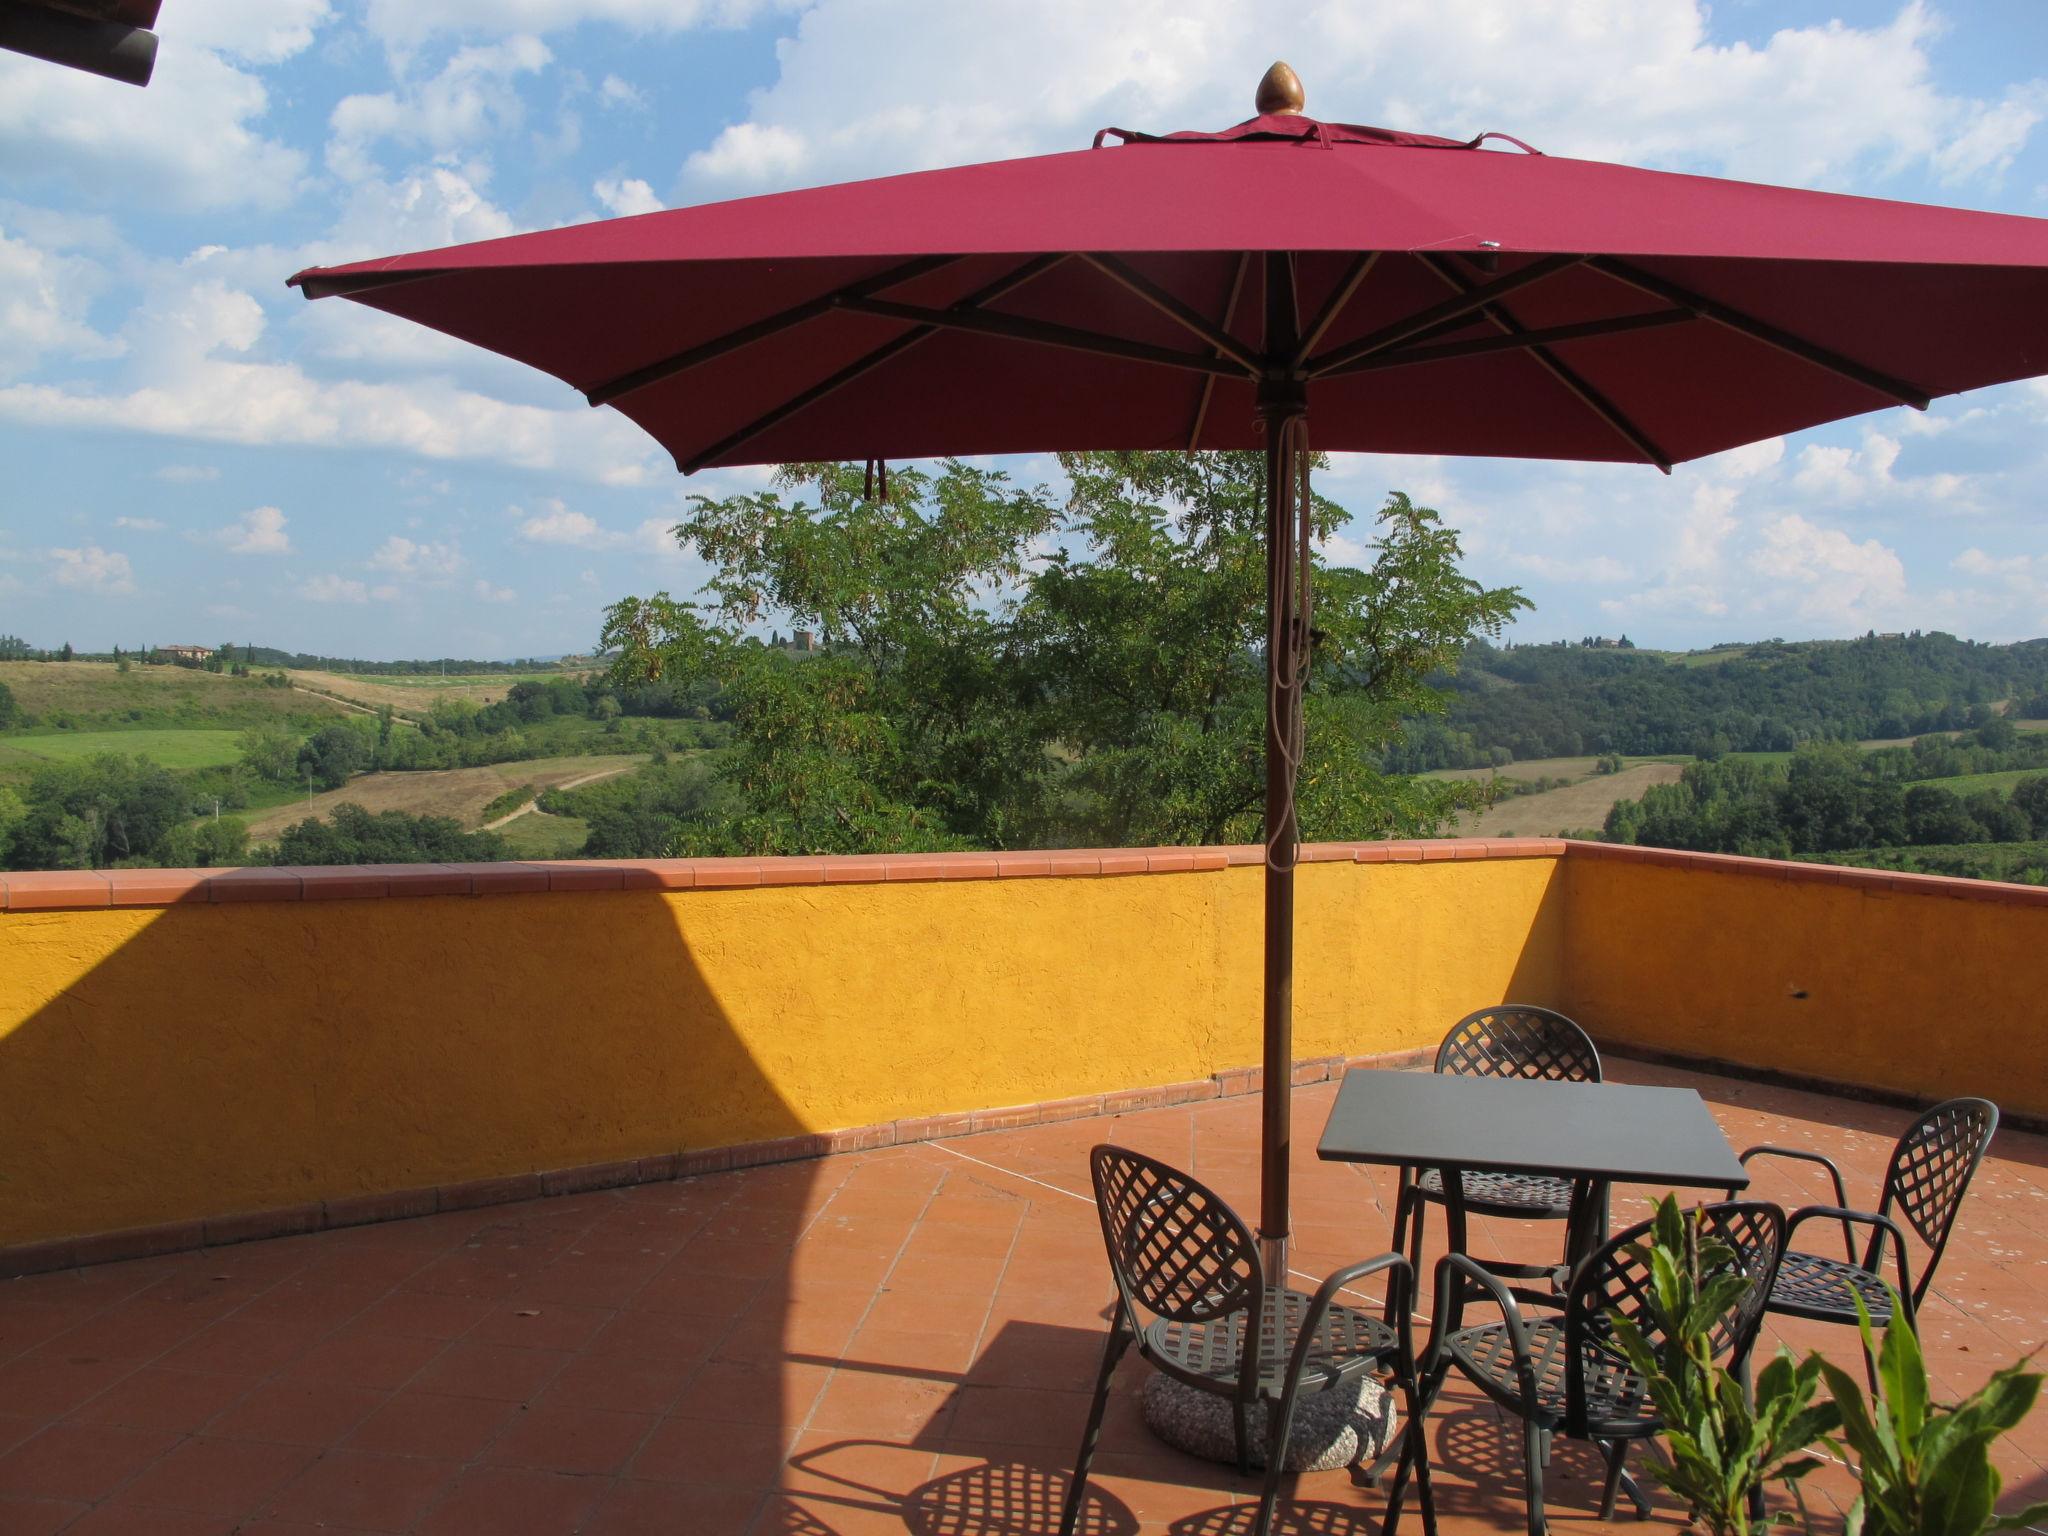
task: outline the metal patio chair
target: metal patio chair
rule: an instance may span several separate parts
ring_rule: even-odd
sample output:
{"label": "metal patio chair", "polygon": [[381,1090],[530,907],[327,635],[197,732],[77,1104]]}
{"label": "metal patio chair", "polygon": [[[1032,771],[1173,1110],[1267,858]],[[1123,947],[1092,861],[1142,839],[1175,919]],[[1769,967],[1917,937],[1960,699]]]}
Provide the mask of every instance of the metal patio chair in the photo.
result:
{"label": "metal patio chair", "polygon": [[[1405,1416],[1382,1536],[1394,1536],[1412,1462],[1427,1536],[1437,1532],[1412,1335],[1413,1272],[1403,1256],[1389,1252],[1332,1273],[1312,1296],[1265,1277],[1253,1232],[1223,1200],[1190,1176],[1145,1155],[1107,1144],[1092,1149],[1091,1173],[1115,1290],[1110,1332],[1062,1519],[1061,1536],[1072,1536],[1081,1510],[1114,1370],[1131,1344],[1160,1372],[1190,1386],[1232,1400],[1239,1474],[1249,1475],[1253,1455],[1247,1415],[1254,1402],[1269,1405],[1262,1498],[1252,1536],[1266,1536],[1274,1513],[1297,1399],[1382,1373],[1401,1389]],[[1336,1303],[1338,1291],[1383,1272],[1393,1304],[1391,1322]]]}
{"label": "metal patio chair", "polygon": [[[1616,1313],[1637,1322],[1654,1348],[1663,1343],[1649,1313],[1651,1270],[1640,1254],[1654,1224],[1647,1220],[1611,1238],[1576,1268],[1553,1315],[1529,1316],[1498,1277],[1467,1255],[1450,1253],[1437,1266],[1435,1322],[1425,1363],[1425,1412],[1454,1366],[1498,1405],[1522,1420],[1528,1536],[1546,1536],[1543,1480],[1556,1434],[1594,1443],[1607,1463],[1599,1518],[1612,1519],[1617,1493],[1626,1490],[1639,1518],[1649,1515],[1649,1503],[1624,1468],[1630,1442],[1656,1436],[1663,1428],[1643,1377],[1636,1373],[1614,1339],[1612,1320]],[[1707,1206],[1706,1218],[1752,1283],[1714,1330],[1715,1357],[1737,1373],[1744,1371],[1777,1269],[1788,1225],[1782,1209],[1760,1201]],[[1471,1297],[1490,1301],[1501,1313],[1501,1321],[1461,1328],[1463,1306]]]}
{"label": "metal patio chair", "polygon": [[[1453,1026],[1439,1047],[1433,1070],[1440,1074],[1598,1083],[1603,1077],[1597,1049],[1581,1027],[1558,1011],[1531,1005],[1504,1004],[1472,1012]],[[1566,1220],[1572,1213],[1572,1179],[1545,1174],[1469,1171],[1460,1174],[1466,1213],[1534,1220]],[[1446,1203],[1442,1174],[1438,1169],[1403,1166],[1399,1172],[1392,1243],[1420,1273],[1425,1213],[1428,1205]],[[1549,1271],[1525,1265],[1494,1265],[1495,1272],[1531,1279]]]}
{"label": "metal patio chair", "polygon": [[[1997,1128],[1998,1110],[1990,1101],[1967,1097],[1948,1100],[1922,1113],[1895,1144],[1876,1211],[1849,1208],[1845,1182],[1838,1166],[1823,1153],[1762,1144],[1740,1154],[1743,1164],[1767,1155],[1817,1164],[1828,1170],[1836,1204],[1805,1206],[1791,1215],[1787,1248],[1769,1299],[1770,1312],[1855,1326],[1858,1320],[1853,1298],[1860,1296],[1875,1326],[1889,1324],[1893,1308],[1883,1275],[1886,1244],[1892,1244],[1897,1293],[1910,1324],[1931,1283],[1967,1190]],[[1843,1261],[1789,1248],[1791,1237],[1808,1220],[1839,1220],[1846,1248]],[[1894,1206],[1930,1250],[1916,1284],[1910,1277],[1905,1232],[1891,1214]],[[1855,1227],[1872,1229],[1862,1257],[1856,1254]]]}

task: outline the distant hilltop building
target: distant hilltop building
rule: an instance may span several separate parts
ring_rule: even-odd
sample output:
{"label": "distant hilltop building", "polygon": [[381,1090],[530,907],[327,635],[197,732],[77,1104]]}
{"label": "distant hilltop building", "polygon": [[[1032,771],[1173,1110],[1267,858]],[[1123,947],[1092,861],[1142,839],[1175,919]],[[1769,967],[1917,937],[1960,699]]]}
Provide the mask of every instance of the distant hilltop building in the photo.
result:
{"label": "distant hilltop building", "polygon": [[214,650],[209,647],[189,645],[167,645],[156,648],[161,656],[176,661],[204,662],[214,656]]}
{"label": "distant hilltop building", "polygon": [[814,633],[807,629],[798,629],[793,631],[791,642],[793,648],[800,652],[808,653],[816,650],[816,639]]}

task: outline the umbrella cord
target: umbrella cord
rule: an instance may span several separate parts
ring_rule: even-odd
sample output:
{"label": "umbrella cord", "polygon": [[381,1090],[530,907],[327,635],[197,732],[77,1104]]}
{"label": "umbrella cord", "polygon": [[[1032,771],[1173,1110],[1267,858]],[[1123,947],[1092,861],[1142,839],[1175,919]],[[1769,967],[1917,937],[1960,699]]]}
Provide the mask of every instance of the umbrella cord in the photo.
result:
{"label": "umbrella cord", "polygon": [[1269,715],[1283,723],[1274,735],[1279,761],[1270,769],[1284,774],[1284,812],[1266,832],[1267,867],[1282,872],[1294,869],[1299,857],[1295,781],[1306,750],[1304,698],[1311,658],[1313,512],[1310,478],[1312,461],[1305,417],[1294,417],[1281,424],[1284,472],[1279,487],[1282,503],[1278,524],[1292,533],[1280,551],[1282,567],[1275,585],[1275,609],[1269,616],[1268,644],[1272,654],[1284,658],[1282,665],[1269,669]]}

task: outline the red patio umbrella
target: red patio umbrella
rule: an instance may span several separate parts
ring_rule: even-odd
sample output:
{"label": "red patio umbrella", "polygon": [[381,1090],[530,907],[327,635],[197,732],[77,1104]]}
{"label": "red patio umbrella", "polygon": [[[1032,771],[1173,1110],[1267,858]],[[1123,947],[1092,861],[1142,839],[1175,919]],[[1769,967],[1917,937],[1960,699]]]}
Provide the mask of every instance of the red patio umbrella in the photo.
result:
{"label": "red patio umbrella", "polygon": [[1266,449],[1268,468],[1269,589],[1262,1237],[1277,1262],[1287,1233],[1295,765],[1308,660],[1307,425],[1321,449],[1675,463],[1819,423],[2048,371],[2048,222],[1551,158],[1498,134],[1458,140],[1308,119],[1293,72],[1277,64],[1260,85],[1255,118],[1219,133],[1146,134],[1108,128],[1085,150],[782,193],[301,272],[289,280],[311,298],[338,294],[537,366],[644,426],[687,473],[710,466],[1082,449]]}

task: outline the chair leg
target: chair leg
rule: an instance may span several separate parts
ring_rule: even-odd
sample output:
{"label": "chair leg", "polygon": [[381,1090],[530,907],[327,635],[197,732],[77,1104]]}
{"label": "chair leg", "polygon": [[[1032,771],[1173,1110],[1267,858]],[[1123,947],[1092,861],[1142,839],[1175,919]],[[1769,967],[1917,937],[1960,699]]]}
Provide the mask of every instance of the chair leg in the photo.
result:
{"label": "chair leg", "polygon": [[1241,1399],[1233,1399],[1233,1422],[1238,1472],[1240,1476],[1249,1476],[1251,1469],[1249,1453],[1248,1405]]}
{"label": "chair leg", "polygon": [[1410,1208],[1408,1237],[1409,1243],[1406,1253],[1413,1274],[1419,1277],[1423,1274],[1422,1258],[1426,1212],[1429,1202],[1423,1198],[1419,1190],[1411,1190],[1409,1197]]}
{"label": "chair leg", "polygon": [[1616,1440],[1598,1443],[1606,1459],[1606,1472],[1599,1509],[1599,1517],[1604,1521],[1612,1520],[1623,1471],[1627,1447],[1626,1441]]}
{"label": "chair leg", "polygon": [[1403,1504],[1406,1482],[1411,1463],[1414,1468],[1425,1536],[1436,1536],[1437,1530],[1432,1484],[1430,1480],[1426,1423],[1427,1408],[1416,1380],[1409,1379],[1401,1382],[1407,1419],[1402,1435],[1402,1450],[1388,1498],[1382,1536],[1395,1536]]}
{"label": "chair leg", "polygon": [[1525,1420],[1523,1425],[1525,1482],[1526,1488],[1528,1536],[1547,1536],[1547,1526],[1544,1511],[1544,1481],[1543,1430],[1532,1420]]}
{"label": "chair leg", "polygon": [[1088,1473],[1098,1442],[1112,1379],[1117,1365],[1131,1342],[1132,1335],[1123,1323],[1122,1309],[1119,1305],[1104,1352],[1095,1393],[1075,1464],[1060,1527],[1061,1536],[1073,1536],[1085,1498]]}
{"label": "chair leg", "polygon": [[1290,1437],[1292,1396],[1290,1392],[1281,1403],[1267,1403],[1268,1429],[1266,1452],[1266,1470],[1262,1485],[1260,1501],[1251,1536],[1267,1536],[1276,1506]]}
{"label": "chair leg", "polygon": [[[1404,1176],[1398,1188],[1390,1248],[1393,1252],[1408,1254],[1411,1266],[1419,1263],[1421,1212],[1419,1195]],[[1390,1288],[1383,1312],[1383,1320],[1391,1325],[1395,1320],[1395,1300]],[[1409,1236],[1411,1221],[1414,1226],[1414,1251],[1410,1253]]]}

